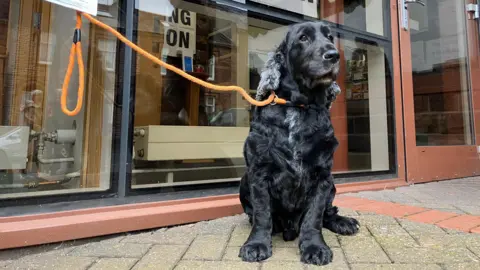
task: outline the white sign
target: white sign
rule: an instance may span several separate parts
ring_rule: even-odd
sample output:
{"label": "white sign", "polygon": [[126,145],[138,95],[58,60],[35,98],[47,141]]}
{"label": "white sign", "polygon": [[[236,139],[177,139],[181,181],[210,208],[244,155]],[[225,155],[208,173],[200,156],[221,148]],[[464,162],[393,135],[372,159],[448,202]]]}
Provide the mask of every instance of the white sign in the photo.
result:
{"label": "white sign", "polygon": [[318,0],[252,0],[252,2],[257,2],[266,5],[271,6],[288,11],[298,13],[307,16],[318,18]]}
{"label": "white sign", "polygon": [[83,12],[88,13],[96,17],[97,13],[98,0],[46,0],[46,1],[66,7],[72,9]]}
{"label": "white sign", "polygon": [[196,13],[186,10],[176,8],[173,12],[171,17],[166,18],[168,19],[164,23],[164,42],[163,47],[167,52],[168,55],[173,56],[177,56],[179,52],[184,56],[194,56],[196,49]]}
{"label": "white sign", "polygon": [[171,16],[175,8],[174,7],[170,2],[169,0],[139,0],[135,1],[137,9],[146,12],[160,15],[164,16],[169,17]]}

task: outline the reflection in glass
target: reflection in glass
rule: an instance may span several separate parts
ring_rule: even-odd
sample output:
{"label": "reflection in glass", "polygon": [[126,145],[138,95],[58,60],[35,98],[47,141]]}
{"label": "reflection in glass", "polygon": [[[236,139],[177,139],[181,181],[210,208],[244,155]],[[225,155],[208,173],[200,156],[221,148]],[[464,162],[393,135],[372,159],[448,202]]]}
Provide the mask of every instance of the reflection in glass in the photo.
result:
{"label": "reflection in glass", "polygon": [[[137,57],[135,123],[134,164],[132,188],[171,187],[188,185],[238,181],[244,171],[243,147],[252,113],[251,106],[236,93],[219,93],[195,85],[175,74],[165,70],[142,57]],[[287,26],[249,15],[246,11],[230,7],[216,8],[179,0],[170,11],[169,16],[145,4],[139,8],[138,41],[141,47],[149,49],[155,55],[199,78],[218,84],[229,85],[238,85],[250,90],[251,96],[255,95],[260,73],[269,52],[273,51],[284,37]],[[334,166],[335,173],[374,171],[388,171],[394,168],[393,125],[391,98],[391,79],[384,47],[341,38],[337,44],[342,54],[341,74],[338,81],[344,93],[336,100],[332,109],[332,118],[340,145],[335,155]],[[367,30],[380,31],[378,27],[367,25]]]}
{"label": "reflection in glass", "polygon": [[[91,28],[85,21],[82,28],[85,69],[85,104],[79,115],[72,117],[64,115],[60,108],[61,89],[67,65],[75,19],[75,11],[43,1],[36,0],[27,5],[18,0],[2,0],[0,6],[0,105],[1,109],[0,114],[0,199],[30,196],[45,196],[55,194],[107,190],[110,186],[113,102],[115,75],[116,39],[101,29]],[[99,5],[98,19],[116,28],[118,9],[116,5]],[[78,74],[76,68],[71,80],[67,104],[70,109],[75,106],[77,99]]]}
{"label": "reflection in glass", "polygon": [[[421,146],[432,145],[468,145],[473,143],[469,85],[468,84],[467,48],[464,1],[428,0],[425,7],[414,5],[410,8],[410,31],[412,54],[412,70],[415,118],[416,138],[417,145]],[[450,18],[445,20],[440,18]]]}

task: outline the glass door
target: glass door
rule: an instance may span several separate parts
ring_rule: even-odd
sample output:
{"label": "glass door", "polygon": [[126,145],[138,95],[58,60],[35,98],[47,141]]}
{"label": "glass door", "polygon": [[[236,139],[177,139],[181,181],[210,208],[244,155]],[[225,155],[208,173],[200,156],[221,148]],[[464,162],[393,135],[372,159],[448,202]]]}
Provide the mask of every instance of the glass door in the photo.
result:
{"label": "glass door", "polygon": [[478,17],[472,7],[477,7],[475,2],[467,0],[425,0],[421,2],[412,0],[399,0],[400,50],[404,111],[404,121],[407,173],[407,181],[412,182],[422,182],[470,176],[480,174],[480,140],[479,124],[480,88]]}

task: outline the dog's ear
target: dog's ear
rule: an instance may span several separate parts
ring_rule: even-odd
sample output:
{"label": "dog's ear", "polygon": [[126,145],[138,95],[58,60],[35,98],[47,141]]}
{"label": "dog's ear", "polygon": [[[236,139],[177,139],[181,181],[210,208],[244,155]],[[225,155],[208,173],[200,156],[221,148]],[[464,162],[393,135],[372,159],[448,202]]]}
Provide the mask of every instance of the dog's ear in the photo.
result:
{"label": "dog's ear", "polygon": [[260,80],[259,84],[257,88],[256,99],[259,100],[263,100],[270,92],[278,89],[280,83],[281,75],[281,70],[285,63],[284,49],[285,45],[285,40],[279,46],[275,52],[269,53],[268,58],[265,63],[265,65],[260,75]]}
{"label": "dog's ear", "polygon": [[331,109],[332,104],[336,99],[337,96],[341,93],[341,89],[335,81],[334,80],[327,90],[326,96],[326,100],[327,108]]}

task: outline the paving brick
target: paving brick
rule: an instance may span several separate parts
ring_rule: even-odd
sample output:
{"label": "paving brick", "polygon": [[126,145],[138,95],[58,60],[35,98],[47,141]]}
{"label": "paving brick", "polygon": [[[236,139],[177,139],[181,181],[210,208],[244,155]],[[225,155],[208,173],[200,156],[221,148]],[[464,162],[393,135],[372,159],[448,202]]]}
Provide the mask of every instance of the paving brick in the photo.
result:
{"label": "paving brick", "polygon": [[420,263],[452,263],[471,262],[475,260],[474,256],[468,249],[464,248],[458,248],[446,247],[434,248],[430,247],[428,248],[386,248],[386,250],[391,259],[396,263],[409,263],[413,262]]}
{"label": "paving brick", "polygon": [[475,262],[473,263],[469,263],[451,264],[447,264],[443,265],[445,270],[476,270],[480,269],[480,262]]}
{"label": "paving brick", "polygon": [[405,229],[398,224],[394,225],[368,225],[368,228],[375,238],[378,243],[383,247],[418,247],[418,244]]}
{"label": "paving brick", "polygon": [[394,217],[402,217],[407,215],[411,215],[417,213],[427,211],[427,209],[419,207],[399,204],[388,202],[376,202],[376,203],[361,205],[357,207],[352,208],[358,211],[366,211],[373,212],[378,214],[391,216]]}
{"label": "paving brick", "polygon": [[199,222],[195,224],[194,229],[198,234],[230,234],[236,224],[242,222],[239,220],[246,220],[246,216],[236,216],[234,217],[230,217],[222,218],[214,220],[206,221]]}
{"label": "paving brick", "polygon": [[401,219],[399,221],[402,226],[406,230],[412,235],[416,237],[416,236],[426,234],[433,234],[446,235],[446,232],[441,228],[434,225],[415,222],[410,221]]}
{"label": "paving brick", "polygon": [[[324,239],[326,243],[330,248],[335,247],[340,247],[340,244],[336,234],[326,229],[323,229],[322,232]],[[298,245],[297,246],[298,248]]]}
{"label": "paving brick", "polygon": [[352,270],[440,270],[442,269],[439,265],[433,264],[352,264],[351,267]]}
{"label": "paving brick", "polygon": [[133,269],[136,270],[150,269],[155,270],[168,270],[173,269],[175,265],[181,258],[185,252],[188,246],[168,245],[157,245],[152,247],[146,255],[137,263]]}
{"label": "paving brick", "polygon": [[94,264],[89,270],[128,270],[132,268],[135,264],[137,261],[137,259],[131,258],[102,258]]}
{"label": "paving brick", "polygon": [[[281,247],[294,248],[298,248],[299,244],[298,240],[299,241],[298,237],[293,241],[284,241],[282,235],[283,234],[277,234],[272,237],[272,246],[275,247]],[[246,238],[245,239],[246,241]],[[338,242],[337,243],[338,245]]]}
{"label": "paving brick", "polygon": [[79,247],[69,253],[70,256],[74,256],[97,257],[118,257],[135,258],[139,258],[143,256],[148,250],[152,246],[149,244],[123,243],[92,243]]}
{"label": "paving brick", "polygon": [[361,226],[367,225],[384,224],[398,224],[398,223],[395,218],[389,216],[379,215],[363,215],[355,218],[359,221],[359,222]]}
{"label": "paving brick", "polygon": [[212,261],[192,261],[184,260],[179,263],[175,269],[176,270],[210,270],[214,269],[223,270],[255,270],[259,269],[260,265],[259,263],[237,262]]}
{"label": "paving brick", "polygon": [[[310,265],[306,265],[306,269],[309,270],[348,270],[349,268],[345,257],[342,249],[338,248],[332,248],[333,255],[333,259],[331,263],[327,265],[323,266]],[[283,268],[278,268],[281,269]]]}
{"label": "paving brick", "polygon": [[263,263],[261,267],[261,270],[276,270],[280,269],[285,270],[304,270],[304,264],[303,264],[299,262],[295,262],[275,261],[268,261],[264,263]]}
{"label": "paving brick", "polygon": [[429,247],[443,247],[441,246],[450,247],[480,247],[480,235],[469,234],[465,233],[459,234],[449,234],[445,235],[425,234],[417,236],[416,237],[418,241],[422,246]]}
{"label": "paving brick", "polygon": [[467,232],[476,227],[480,226],[480,216],[460,215],[462,216],[458,216],[436,223],[437,226],[444,228],[455,229]]}
{"label": "paving brick", "polygon": [[225,250],[222,260],[225,261],[242,261],[240,257],[238,256],[239,254],[240,247],[227,247]]}
{"label": "paving brick", "polygon": [[1,260],[0,263],[0,268],[7,268],[5,267],[12,263],[12,261],[10,260]]}
{"label": "paving brick", "polygon": [[272,252],[272,256],[267,260],[272,261],[300,261],[300,257],[299,248],[273,248]]}
{"label": "paving brick", "polygon": [[453,217],[458,215],[456,213],[437,211],[439,210],[432,210],[412,215],[405,217],[405,219],[406,219],[417,222],[425,223],[434,224],[443,220],[445,220]]}
{"label": "paving brick", "polygon": [[339,238],[348,262],[353,263],[390,263],[390,260],[381,247],[376,241],[373,237],[354,237],[348,241],[344,241],[348,238]]}
{"label": "paving brick", "polygon": [[45,256],[40,255],[36,256],[30,256],[22,258],[12,262],[8,267],[8,269],[34,269],[38,270],[43,269],[47,270],[54,269],[83,270],[86,269],[95,262],[96,258],[86,257],[55,256]]}
{"label": "paving brick", "polygon": [[187,225],[185,226],[175,227],[167,229],[161,229],[157,231],[154,231],[136,234],[129,235],[122,240],[122,242],[135,243],[141,243],[145,244],[150,243],[150,244],[181,245],[188,245],[192,242],[196,235],[196,232],[193,225]]}
{"label": "paving brick", "polygon": [[480,257],[480,247],[476,246],[478,247],[469,247],[469,251],[470,250],[476,255],[479,257]]}
{"label": "paving brick", "polygon": [[228,240],[229,235],[199,235],[192,243],[184,256],[184,259],[189,260],[221,260]]}
{"label": "paving brick", "polygon": [[232,233],[229,241],[228,246],[235,246],[239,247],[243,246],[243,245],[247,239],[251,231],[251,227],[249,226],[236,226]]}
{"label": "paving brick", "polygon": [[338,214],[342,216],[353,217],[355,217],[359,215],[358,212],[357,212],[354,210],[346,208],[339,208],[339,210]]}
{"label": "paving brick", "polygon": [[362,198],[352,197],[343,196],[339,197],[336,197],[333,204],[339,207],[354,209],[359,206],[361,205],[375,203],[375,201]]}

